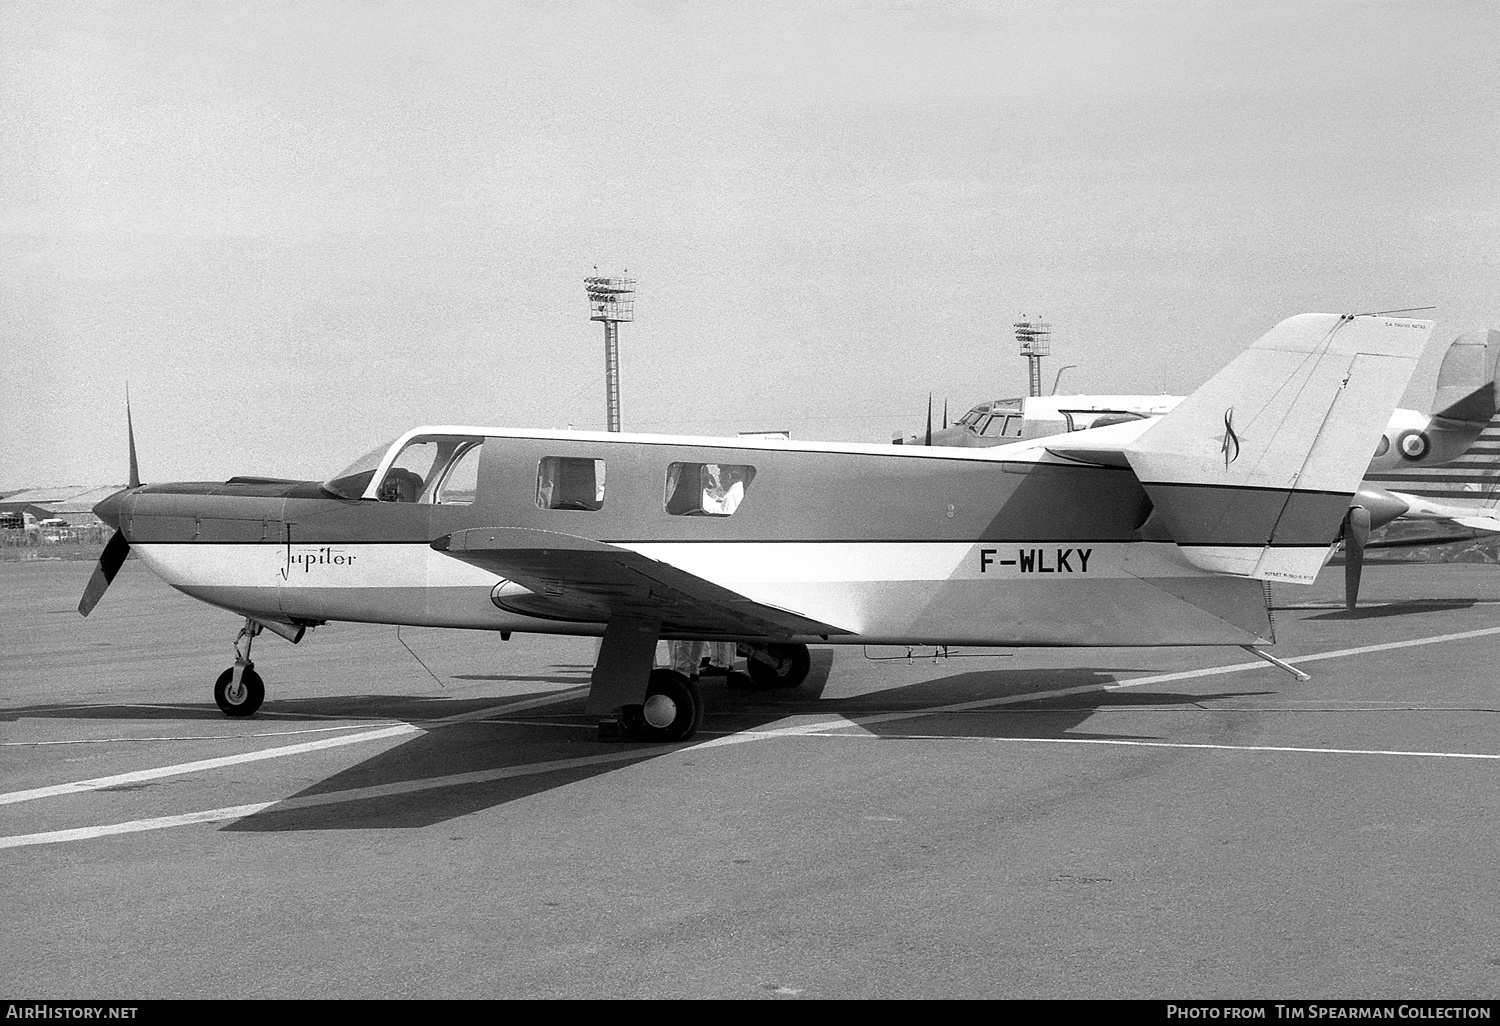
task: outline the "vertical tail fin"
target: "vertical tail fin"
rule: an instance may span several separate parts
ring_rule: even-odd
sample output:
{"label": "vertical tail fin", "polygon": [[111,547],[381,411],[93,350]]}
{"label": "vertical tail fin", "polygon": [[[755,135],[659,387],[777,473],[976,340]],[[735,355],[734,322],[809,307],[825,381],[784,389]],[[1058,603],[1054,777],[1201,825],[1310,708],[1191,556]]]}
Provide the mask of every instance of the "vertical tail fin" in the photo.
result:
{"label": "vertical tail fin", "polygon": [[1440,366],[1433,409],[1435,417],[1476,425],[1481,429],[1500,409],[1500,397],[1497,393],[1497,362],[1500,358],[1500,331],[1490,330],[1466,332],[1451,343]]}
{"label": "vertical tail fin", "polygon": [[1187,561],[1203,569],[1250,578],[1312,583],[1339,530],[1382,431],[1400,399],[1431,332],[1432,322],[1385,316],[1305,314],[1281,322],[1127,447],[1125,455]]}

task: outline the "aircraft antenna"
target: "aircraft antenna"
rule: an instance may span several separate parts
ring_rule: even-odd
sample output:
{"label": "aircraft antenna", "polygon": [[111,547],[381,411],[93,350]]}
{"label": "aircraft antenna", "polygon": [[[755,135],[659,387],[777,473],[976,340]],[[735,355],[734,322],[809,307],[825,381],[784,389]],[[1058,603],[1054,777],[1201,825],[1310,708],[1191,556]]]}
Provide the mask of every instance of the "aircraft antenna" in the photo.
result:
{"label": "aircraft antenna", "polygon": [[591,321],[603,321],[605,328],[605,357],[607,430],[614,433],[621,431],[618,355],[618,323],[632,320],[636,279],[621,277],[589,277],[584,280],[589,303]]}
{"label": "aircraft antenna", "polygon": [[1013,325],[1022,356],[1028,359],[1030,366],[1029,395],[1033,397],[1041,396],[1041,358],[1050,354],[1051,323],[1038,320],[1028,320],[1023,312],[1022,319]]}

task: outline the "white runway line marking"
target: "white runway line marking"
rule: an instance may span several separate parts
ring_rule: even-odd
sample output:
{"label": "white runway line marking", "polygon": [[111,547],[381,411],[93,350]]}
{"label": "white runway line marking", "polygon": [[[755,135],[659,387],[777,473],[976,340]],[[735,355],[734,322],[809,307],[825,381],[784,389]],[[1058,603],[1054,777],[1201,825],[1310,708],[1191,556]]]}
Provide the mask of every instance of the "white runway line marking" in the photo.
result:
{"label": "white runway line marking", "polygon": [[[232,756],[221,757],[46,787],[0,794],[0,805],[36,799],[103,789],[141,781],[293,755],[407,734],[423,732],[424,728],[410,723],[402,723],[345,737],[285,746]],[[503,712],[523,710],[573,697],[578,688],[544,695],[425,722],[428,727],[448,726],[495,715]],[[351,729],[353,727],[329,727],[322,730]]]}
{"label": "white runway line marking", "polygon": [[155,830],[190,824],[234,820],[274,808],[276,812],[296,810],[420,792],[629,761],[645,760],[664,753],[649,747],[637,747],[629,750],[571,759],[558,760],[431,778],[426,778],[176,815],[97,826],[0,837],[0,849],[13,848]]}
{"label": "white runway line marking", "polygon": [[[435,789],[650,757],[652,749],[635,749],[623,752],[405,782],[116,824],[0,838],[0,849],[166,828],[172,826],[237,819],[273,807],[290,810]],[[971,710],[1076,694],[1116,690],[1150,684],[1265,668],[1268,664],[1258,661],[1148,676],[1102,685],[1094,684],[852,718],[818,719],[777,728],[740,732],[695,745],[658,752],[667,755],[781,737],[810,736],[837,738],[872,736],[829,732],[947,712]],[[0,795],[0,804],[88,789],[241,762],[350,743],[421,730],[408,724],[382,731],[239,756],[54,787]],[[1500,755],[1224,745],[1075,738],[983,739],[987,740],[1066,744],[1090,744],[1326,754],[1365,754],[1494,761]],[[1500,626],[1450,634],[1324,652],[1286,660],[1294,664],[1500,634]],[[579,688],[433,721],[434,725],[465,722],[509,709],[517,710],[550,703],[584,690]]]}
{"label": "white runway line marking", "polygon": [[[1288,658],[1283,660],[1293,665],[1329,659],[1447,642],[1500,634],[1500,627],[1491,627],[1443,635],[1370,645]],[[1206,669],[1154,675],[1101,686],[1106,690],[1111,690],[1196,677],[1214,675],[1268,667],[1268,663],[1254,661]]]}
{"label": "white runway line marking", "polygon": [[227,766],[278,758],[420,732],[421,728],[406,724],[394,726],[338,738],[332,738],[251,752],[138,771],[100,778],[0,794],[0,805],[95,790],[147,780],[190,773]]}
{"label": "white runway line marking", "polygon": [[1258,745],[1237,745],[1183,742],[1164,742],[1127,739],[1014,737],[987,737],[983,736],[906,734],[894,735],[855,734],[823,732],[804,736],[853,739],[872,738],[878,740],[947,740],[992,743],[1026,743],[1117,746],[1257,752],[1343,755],[1369,755],[1488,761],[1500,761],[1500,754],[1363,749],[1348,749]]}
{"label": "white runway line marking", "polygon": [[[1075,695],[1095,693],[1258,669],[1274,669],[1264,662],[1257,660],[1222,666],[1150,675],[1106,684],[1089,684],[1043,691],[1030,692],[888,713],[834,719],[738,732],[693,746],[696,750],[780,737],[805,735],[940,714],[985,709],[1003,705],[1025,703]],[[1500,626],[1449,634],[1335,650],[1287,659],[1287,663],[1296,664],[1500,634]]]}
{"label": "white runway line marking", "polygon": [[[399,782],[298,797],[104,825],[0,837],[0,850],[163,829],[177,826],[234,820],[269,810],[281,812],[367,800],[623,762],[650,760],[657,751],[650,748],[633,748],[627,751]],[[1167,748],[1276,753],[1397,756],[1465,760],[1497,761],[1500,756],[1495,754],[1210,744],[1087,738],[1000,738],[942,735],[912,735],[884,736],[816,731],[817,724],[806,723],[752,736],[736,735],[718,740],[734,742],[793,736],[839,739],[976,741],[990,743],[1026,743]],[[676,754],[717,746],[714,742],[659,753]],[[849,726],[848,721],[831,721],[837,726]]]}
{"label": "white runway line marking", "polygon": [[0,747],[11,746],[38,746],[138,742],[198,741],[237,740],[350,730],[374,725],[366,723],[305,729],[247,734],[126,737],[71,739],[61,740],[9,742],[0,742]]}
{"label": "white runway line marking", "polygon": [[587,687],[577,687],[488,707],[473,711],[431,720],[417,720],[413,721],[432,726],[443,726],[479,720],[506,713],[526,710],[582,696],[587,693]]}

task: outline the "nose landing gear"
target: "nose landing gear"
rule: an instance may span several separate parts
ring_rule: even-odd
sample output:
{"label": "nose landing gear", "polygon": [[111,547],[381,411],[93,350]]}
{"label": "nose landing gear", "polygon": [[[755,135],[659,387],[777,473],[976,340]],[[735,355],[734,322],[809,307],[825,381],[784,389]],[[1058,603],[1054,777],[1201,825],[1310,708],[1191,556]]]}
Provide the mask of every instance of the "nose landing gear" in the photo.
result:
{"label": "nose landing gear", "polygon": [[233,680],[238,667],[225,670],[215,682],[214,695],[216,703],[225,714],[232,717],[248,717],[258,710],[264,699],[264,684],[257,672],[247,664],[240,673],[240,680]]}
{"label": "nose landing gear", "polygon": [[214,684],[214,698],[221,711],[232,717],[248,717],[258,710],[264,699],[265,690],[262,679],[255,671],[250,656],[253,639],[263,630],[260,623],[247,617],[234,642],[236,657],[235,665],[221,674]]}

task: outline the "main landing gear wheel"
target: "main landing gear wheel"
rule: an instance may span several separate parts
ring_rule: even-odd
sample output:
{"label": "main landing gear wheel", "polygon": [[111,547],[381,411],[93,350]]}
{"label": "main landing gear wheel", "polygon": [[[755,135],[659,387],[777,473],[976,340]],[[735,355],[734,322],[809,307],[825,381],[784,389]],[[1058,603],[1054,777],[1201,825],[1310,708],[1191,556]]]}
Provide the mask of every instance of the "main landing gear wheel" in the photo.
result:
{"label": "main landing gear wheel", "polygon": [[232,717],[248,717],[258,710],[264,699],[265,691],[262,678],[248,665],[244,670],[238,687],[233,686],[234,668],[227,669],[217,679],[214,688],[214,698],[221,711]]}
{"label": "main landing gear wheel", "polygon": [[805,681],[810,671],[810,654],[807,646],[802,644],[768,644],[759,652],[752,652],[746,661],[746,670],[750,678],[759,688],[789,688],[798,686]]}
{"label": "main landing gear wheel", "polygon": [[691,738],[701,724],[703,707],[697,687],[682,674],[667,668],[657,668],[650,673],[645,705],[625,707],[620,714],[625,731],[633,740],[655,742],[678,742]]}

